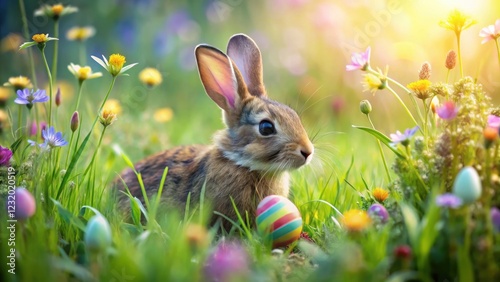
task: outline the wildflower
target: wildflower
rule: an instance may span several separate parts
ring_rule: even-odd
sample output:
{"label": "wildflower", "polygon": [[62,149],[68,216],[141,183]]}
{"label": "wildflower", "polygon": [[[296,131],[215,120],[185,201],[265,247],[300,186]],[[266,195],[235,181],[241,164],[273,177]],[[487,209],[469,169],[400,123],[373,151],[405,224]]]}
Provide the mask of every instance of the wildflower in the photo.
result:
{"label": "wildflower", "polygon": [[38,45],[38,48],[42,50],[45,46],[46,42],[56,40],[58,40],[58,38],[49,37],[49,35],[47,34],[36,34],[32,36],[32,39],[33,41],[26,42],[20,45],[19,50],[20,50],[36,45]]}
{"label": "wildflower", "polygon": [[159,85],[162,81],[162,76],[160,72],[155,68],[144,68],[139,74],[139,78],[142,83],[149,87],[153,87]]}
{"label": "wildflower", "polygon": [[61,4],[49,5],[45,4],[35,11],[34,15],[37,16],[46,16],[53,19],[54,20],[58,20],[59,18],[68,14],[74,13],[78,11],[78,8],[71,6],[64,6]]}
{"label": "wildflower", "polygon": [[499,209],[496,207],[492,207],[490,211],[490,213],[492,224],[496,231],[496,232],[500,232],[500,209]]}
{"label": "wildflower", "polygon": [[360,110],[363,114],[367,115],[372,111],[372,107],[369,101],[367,100],[362,100],[360,103]]}
{"label": "wildflower", "polygon": [[477,22],[470,17],[471,16],[466,15],[459,10],[455,9],[451,11],[446,20],[439,21],[439,25],[444,28],[448,29],[455,32],[455,33],[458,37],[462,31],[468,28],[476,23]]}
{"label": "wildflower", "polygon": [[10,159],[11,159],[13,154],[11,150],[5,147],[0,146],[0,166],[8,166],[10,163]]}
{"label": "wildflower", "polygon": [[98,214],[90,218],[85,229],[84,240],[86,246],[90,251],[95,253],[102,252],[106,251],[108,247],[110,247],[112,242],[111,229],[109,224],[107,220],[102,215]]}
{"label": "wildflower", "polygon": [[435,115],[436,113],[436,111],[439,105],[439,98],[438,100],[437,96],[434,96],[431,100],[430,106],[431,110]]}
{"label": "wildflower", "polygon": [[411,83],[406,86],[414,93],[417,98],[424,100],[430,97],[430,93],[429,88],[431,86],[431,82],[429,80],[425,79],[421,79],[419,80]]}
{"label": "wildflower", "polygon": [[402,259],[407,260],[411,259],[412,254],[411,247],[410,247],[407,245],[400,245],[394,249],[394,256],[399,259]]}
{"label": "wildflower", "polygon": [[57,107],[58,105],[58,108],[61,104],[61,91],[59,87],[58,87],[55,97],[55,103]]}
{"label": "wildflower", "polygon": [[365,71],[368,69],[369,65],[371,48],[367,47],[366,51],[361,53],[354,53],[351,57],[351,64],[346,65],[346,71],[360,70]]}
{"label": "wildflower", "polygon": [[389,214],[387,210],[383,205],[376,203],[375,203],[368,209],[368,213],[371,219],[375,221],[378,221],[383,224],[387,222],[389,218]]}
{"label": "wildflower", "polygon": [[14,208],[12,208],[12,201],[7,201],[7,208],[9,211],[14,210],[15,218],[19,220],[27,219],[33,216],[36,210],[36,202],[33,196],[28,190],[23,187],[17,187],[14,194],[15,204]]}
{"label": "wildflower", "polygon": [[370,91],[373,95],[377,90],[381,90],[384,89],[387,85],[386,80],[380,78],[380,76],[369,73],[368,73],[364,75],[363,85],[364,87],[363,91]]}
{"label": "wildflower", "polygon": [[70,124],[70,128],[72,132],[74,132],[78,129],[79,123],[79,115],[78,111],[75,111],[72,116],[71,119]]}
{"label": "wildflower", "polygon": [[241,244],[234,242],[224,242],[224,241],[216,246],[214,250],[209,255],[206,260],[204,268],[205,274],[209,281],[239,281],[250,274],[249,263],[249,259],[248,254]]}
{"label": "wildflower", "polygon": [[70,65],[68,65],[68,70],[81,82],[86,81],[84,80],[90,79],[97,78],[102,76],[102,73],[100,72],[93,73],[91,68],[88,66],[84,66],[84,67],[70,63]]}
{"label": "wildflower", "polygon": [[358,232],[363,230],[369,226],[371,222],[371,220],[367,212],[360,210],[355,209],[347,211],[345,214],[344,212],[343,223],[345,227],[346,227],[348,231],[353,232]]}
{"label": "wildflower", "polygon": [[445,66],[448,70],[452,70],[456,66],[457,54],[454,50],[450,50],[447,54],[445,62]]}
{"label": "wildflower", "polygon": [[78,27],[78,26],[72,28],[68,30],[66,34],[66,38],[71,41],[84,41],[89,38],[94,36],[96,31],[94,27],[90,26],[82,27]]}
{"label": "wildflower", "polygon": [[440,207],[450,208],[454,209],[460,207],[463,203],[462,199],[455,195],[451,193],[446,193],[436,197],[436,204]]}
{"label": "wildflower", "polygon": [[483,135],[485,142],[485,148],[490,148],[491,145],[498,139],[499,135],[499,130],[498,128],[490,127],[486,127],[483,131]]}
{"label": "wildflower", "polygon": [[458,113],[458,109],[455,105],[455,103],[451,101],[447,101],[437,108],[436,111],[437,115],[442,119],[446,120],[450,120],[454,119],[457,115]]}
{"label": "wildflower", "polygon": [[42,130],[42,137],[44,141],[44,143],[39,145],[40,147],[45,148],[49,148],[58,147],[62,146],[67,145],[67,141],[64,140],[61,132],[56,132],[53,126],[48,127],[50,128],[46,128]]}
{"label": "wildflower", "polygon": [[25,39],[20,35],[16,33],[10,33],[0,41],[0,51],[2,52],[6,52],[11,51],[16,52],[18,48],[22,43]]}
{"label": "wildflower", "polygon": [[209,235],[205,227],[201,225],[197,224],[190,224],[186,227],[185,231],[185,235],[190,245],[194,248],[203,248],[209,245]]}
{"label": "wildflower", "polygon": [[457,196],[462,200],[464,204],[470,204],[477,200],[481,196],[482,188],[481,181],[479,176],[477,172],[474,168],[470,166],[466,166],[460,170],[455,179],[452,190],[453,194]]}
{"label": "wildflower", "polygon": [[373,197],[379,202],[382,202],[386,200],[389,195],[389,191],[385,189],[381,188],[375,188],[372,193]]}
{"label": "wildflower", "polygon": [[30,79],[26,77],[22,76],[17,76],[19,77],[10,77],[8,80],[8,82],[4,83],[3,86],[12,87],[17,91],[18,90],[26,88],[31,88],[32,86]]}
{"label": "wildflower", "polygon": [[419,71],[419,79],[422,80],[427,80],[430,78],[431,74],[431,66],[429,62],[424,62],[421,67]]}
{"label": "wildflower", "polygon": [[122,113],[122,107],[120,103],[117,99],[108,99],[105,103],[103,107],[104,108],[110,109],[118,115]]}
{"label": "wildflower", "polygon": [[0,134],[2,133],[3,129],[7,127],[8,125],[8,116],[6,112],[4,110],[0,109]]}
{"label": "wildflower", "polygon": [[493,115],[489,114],[487,120],[487,126],[490,127],[498,129],[500,128],[500,117],[495,115]]}
{"label": "wildflower", "polygon": [[154,120],[158,122],[163,123],[170,121],[173,117],[173,112],[171,108],[162,108],[157,110],[156,110],[153,117],[154,117]]}
{"label": "wildflower", "polygon": [[18,104],[23,104],[27,105],[28,109],[31,109],[33,107],[33,103],[42,102],[46,102],[50,99],[49,98],[46,94],[45,90],[40,90],[34,91],[33,88],[30,92],[30,89],[25,89],[21,90],[17,90],[17,93],[18,97],[13,101]]}
{"label": "wildflower", "polygon": [[111,108],[103,108],[100,114],[99,115],[99,120],[101,124],[105,127],[106,127],[112,124],[117,118],[117,113]]}
{"label": "wildflower", "polygon": [[11,95],[11,91],[8,89],[4,87],[0,87],[0,108],[3,108],[5,106],[6,102],[9,98]]}
{"label": "wildflower", "polygon": [[108,60],[103,56],[102,55],[103,59],[102,61],[99,57],[91,56],[94,60],[109,72],[112,76],[125,75],[124,73],[131,68],[136,65],[138,63],[134,63],[127,66],[124,66],[126,59],[123,55],[117,54],[112,54],[109,59],[109,63]]}
{"label": "wildflower", "polygon": [[481,43],[483,44],[491,40],[495,40],[500,37],[500,19],[497,19],[494,25],[490,25],[480,30],[479,36],[484,38]]}
{"label": "wildflower", "polygon": [[417,131],[419,128],[420,127],[416,126],[415,127],[407,129],[406,129],[404,133],[399,132],[401,131],[396,131],[396,133],[394,134],[390,134],[391,140],[392,141],[391,143],[393,146],[399,143],[400,143],[404,146],[408,146],[409,145],[409,141]]}

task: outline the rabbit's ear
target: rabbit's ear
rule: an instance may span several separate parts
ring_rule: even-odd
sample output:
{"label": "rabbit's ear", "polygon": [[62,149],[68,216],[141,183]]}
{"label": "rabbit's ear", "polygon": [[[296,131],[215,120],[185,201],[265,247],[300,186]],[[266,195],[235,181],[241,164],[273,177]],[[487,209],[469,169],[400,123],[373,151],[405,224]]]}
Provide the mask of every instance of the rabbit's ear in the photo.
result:
{"label": "rabbit's ear", "polygon": [[207,93],[214,102],[221,108],[227,112],[231,112],[235,109],[237,105],[244,97],[239,97],[242,95],[247,95],[246,87],[238,70],[233,67],[233,64],[230,58],[219,50],[211,46],[202,44],[197,46],[195,50],[195,55],[201,80]]}
{"label": "rabbit's ear", "polygon": [[227,54],[235,63],[241,73],[251,95],[257,96],[261,96],[265,95],[265,88],[263,82],[263,71],[261,55],[259,48],[251,38],[244,34],[236,34],[231,37],[228,43],[227,50]]}

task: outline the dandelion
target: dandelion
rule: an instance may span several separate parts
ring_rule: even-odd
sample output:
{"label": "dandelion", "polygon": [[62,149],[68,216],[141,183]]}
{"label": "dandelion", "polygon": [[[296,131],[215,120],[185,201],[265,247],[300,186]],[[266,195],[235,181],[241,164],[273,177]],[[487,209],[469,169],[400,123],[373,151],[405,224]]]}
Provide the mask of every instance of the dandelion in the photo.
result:
{"label": "dandelion", "polygon": [[494,25],[490,25],[480,30],[479,36],[484,38],[481,43],[483,44],[491,40],[497,40],[500,36],[500,19],[497,19]]}
{"label": "dandelion", "polygon": [[462,199],[455,195],[450,193],[446,193],[436,197],[436,203],[439,207],[450,208],[455,209],[461,206],[463,202]]}
{"label": "dandelion", "polygon": [[57,20],[61,17],[78,11],[78,8],[71,6],[64,6],[61,4],[50,5],[44,4],[38,9],[34,12],[35,17],[36,16],[46,16],[53,19],[53,20]]}
{"label": "dandelion", "polygon": [[49,98],[46,94],[45,90],[39,90],[35,91],[32,89],[25,89],[21,90],[17,90],[17,96],[18,96],[14,101],[15,103],[20,104],[24,104],[30,109],[32,108],[34,103],[41,102],[46,102],[50,99]]}
{"label": "dandelion", "polygon": [[94,36],[96,31],[95,32],[95,28],[91,26],[81,27],[76,26],[76,27],[71,28],[67,31],[66,36],[67,39],[71,41],[84,41],[89,38]]}
{"label": "dandelion", "polygon": [[344,214],[343,220],[342,220],[344,225],[348,231],[353,232],[357,232],[361,231],[365,229],[370,225],[371,221],[371,220],[367,212],[360,210],[354,209],[346,212]]}
{"label": "dandelion", "polygon": [[169,121],[173,118],[173,112],[171,108],[163,108],[156,110],[153,116],[154,120],[160,123],[165,123]]}
{"label": "dandelion", "polygon": [[40,50],[43,50],[45,46],[46,43],[50,41],[58,40],[58,38],[50,37],[49,38],[49,34],[36,34],[32,36],[32,39],[33,41],[26,42],[22,44],[19,48],[19,50],[21,50],[32,46],[37,45]]}
{"label": "dandelion", "polygon": [[370,58],[371,48],[369,47],[364,51],[366,52],[358,53],[354,53],[351,57],[351,64],[346,65],[346,71],[360,70],[365,71],[369,68]]}
{"label": "dandelion", "polygon": [[430,93],[429,88],[431,86],[431,82],[429,80],[425,79],[421,79],[419,80],[411,83],[407,85],[408,89],[409,89],[414,93],[416,97],[422,100],[424,100],[430,97]]}
{"label": "dandelion", "polygon": [[13,154],[11,150],[5,147],[0,146],[0,166],[8,166],[10,163],[10,159],[11,159]]}
{"label": "dandelion", "polygon": [[102,72],[97,72],[93,73],[91,67],[87,66],[82,66],[71,63],[68,66],[68,70],[78,79],[80,83],[88,79],[92,79],[97,78],[102,76]]}
{"label": "dandelion", "polygon": [[430,78],[431,74],[431,66],[429,62],[424,62],[421,67],[419,71],[419,79],[422,80],[427,80]]}
{"label": "dandelion", "polygon": [[381,188],[375,188],[372,193],[373,197],[379,202],[384,202],[387,198],[389,195],[389,191],[385,189]]}
{"label": "dandelion", "polygon": [[125,56],[118,54],[112,54],[109,59],[109,61],[103,56],[102,55],[103,59],[102,61],[99,57],[91,56],[95,61],[108,71],[111,75],[115,77],[119,75],[128,75],[123,73],[125,73],[125,72],[134,66],[138,64],[137,63],[129,64],[131,65],[124,66],[126,60]]}
{"label": "dandelion", "polygon": [[161,84],[162,80],[162,76],[160,72],[155,68],[148,68],[150,67],[143,69],[139,74],[139,80],[144,84],[149,87],[153,87],[158,85]]}
{"label": "dandelion", "polygon": [[2,85],[8,87],[13,87],[16,91],[22,89],[27,88],[31,88],[32,86],[30,79],[24,76],[20,76],[16,77],[10,77],[7,82],[6,82]]}
{"label": "dandelion", "polygon": [[455,118],[457,116],[458,112],[458,107],[456,107],[455,103],[451,101],[447,101],[437,108],[436,111],[437,115],[442,119],[447,120],[451,120]]}
{"label": "dandelion", "polygon": [[392,142],[390,143],[394,146],[399,143],[400,143],[404,146],[408,146],[409,145],[409,141],[415,134],[419,128],[419,126],[415,126],[415,127],[407,129],[406,129],[404,133],[399,132],[401,131],[396,131],[396,133],[394,134],[390,134],[391,140]]}

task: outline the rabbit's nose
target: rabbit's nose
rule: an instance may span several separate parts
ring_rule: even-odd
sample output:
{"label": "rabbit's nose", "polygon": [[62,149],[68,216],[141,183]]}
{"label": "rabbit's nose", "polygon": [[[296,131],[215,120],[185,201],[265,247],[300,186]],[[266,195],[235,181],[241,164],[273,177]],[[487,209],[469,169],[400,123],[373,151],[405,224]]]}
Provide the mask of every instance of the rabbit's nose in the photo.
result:
{"label": "rabbit's nose", "polygon": [[306,159],[312,154],[312,152],[307,150],[301,150],[300,152],[302,156]]}

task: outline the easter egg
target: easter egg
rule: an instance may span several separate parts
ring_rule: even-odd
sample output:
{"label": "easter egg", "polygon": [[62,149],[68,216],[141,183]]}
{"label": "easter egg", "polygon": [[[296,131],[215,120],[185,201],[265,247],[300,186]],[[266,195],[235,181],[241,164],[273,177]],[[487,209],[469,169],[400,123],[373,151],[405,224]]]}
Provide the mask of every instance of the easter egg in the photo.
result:
{"label": "easter egg", "polygon": [[273,248],[282,247],[286,246],[299,239],[302,229],[302,219],[299,211],[293,203],[285,197],[276,195],[271,195],[264,198],[259,204],[257,208],[257,213],[256,224],[259,233],[272,241]]}
{"label": "easter egg", "polygon": [[482,188],[480,177],[474,168],[469,166],[466,166],[460,170],[455,179],[452,192],[457,196],[462,199],[465,204],[470,204],[477,200],[481,196]]}

